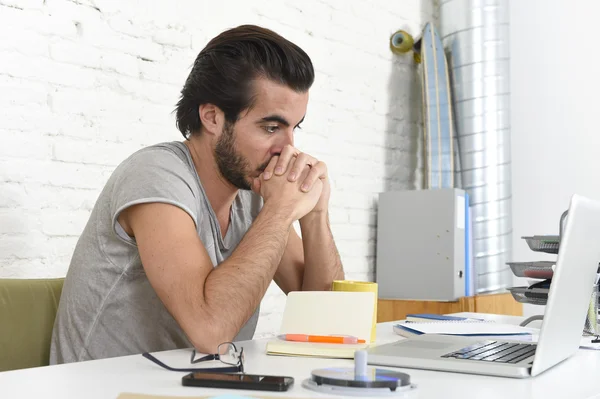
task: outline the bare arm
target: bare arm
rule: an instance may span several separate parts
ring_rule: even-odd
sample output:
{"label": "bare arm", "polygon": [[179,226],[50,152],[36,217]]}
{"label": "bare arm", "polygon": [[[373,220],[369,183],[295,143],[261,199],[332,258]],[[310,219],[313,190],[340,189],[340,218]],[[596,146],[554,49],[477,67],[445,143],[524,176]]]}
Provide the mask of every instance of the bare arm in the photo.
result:
{"label": "bare arm", "polygon": [[[326,164],[305,153],[302,153],[292,146],[286,146],[278,157],[273,157],[265,172],[269,177],[275,174],[282,175],[290,171],[287,175],[289,181],[299,181],[303,183],[302,190],[311,191],[313,184],[320,182],[323,186],[319,200],[314,208],[300,220],[302,240],[292,228],[285,253],[275,276],[275,280],[279,286],[286,294],[291,291],[306,290],[330,290],[333,280],[343,280],[345,276],[340,257],[334,242],[329,223],[328,214],[328,203],[330,190]],[[281,172],[275,172],[280,166]],[[304,174],[299,173],[304,170]]]}
{"label": "bare arm", "polygon": [[290,291],[330,290],[334,280],[343,280],[345,276],[340,257],[334,242],[326,216],[311,215],[307,220],[307,216],[299,222],[303,238],[300,238],[293,227],[290,231],[286,249],[273,279],[287,296]]}
{"label": "bare arm", "polygon": [[329,224],[327,211],[326,212],[311,213],[300,220],[300,225],[302,233],[302,237],[304,257],[304,268],[302,290],[330,290],[332,285],[333,280],[343,280],[345,276],[339,254],[335,245]]}
{"label": "bare arm", "polygon": [[237,248],[229,258],[214,268],[203,244],[197,234],[193,221],[190,216],[178,207],[165,204],[152,203],[134,206],[122,214],[124,224],[130,227],[137,241],[141,259],[150,282],[160,298],[196,348],[205,353],[213,352],[219,343],[233,339],[258,306],[271,281],[284,252],[292,221],[265,206]]}

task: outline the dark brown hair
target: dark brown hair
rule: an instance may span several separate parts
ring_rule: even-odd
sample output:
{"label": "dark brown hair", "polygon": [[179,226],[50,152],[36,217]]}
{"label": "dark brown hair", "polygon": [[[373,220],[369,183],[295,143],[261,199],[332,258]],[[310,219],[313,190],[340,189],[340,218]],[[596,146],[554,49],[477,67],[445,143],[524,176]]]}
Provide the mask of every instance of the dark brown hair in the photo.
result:
{"label": "dark brown hair", "polygon": [[176,108],[176,124],[184,137],[188,138],[190,134],[199,133],[201,129],[201,123],[199,115],[199,105],[209,103],[214,104],[223,111],[227,122],[236,123],[240,112],[251,107],[253,98],[252,81],[259,77],[264,77],[286,85],[298,92],[308,91],[314,80],[314,70],[310,57],[299,47],[271,30],[252,25],[243,25],[223,32],[211,40],[198,55],[181,92],[181,96]]}

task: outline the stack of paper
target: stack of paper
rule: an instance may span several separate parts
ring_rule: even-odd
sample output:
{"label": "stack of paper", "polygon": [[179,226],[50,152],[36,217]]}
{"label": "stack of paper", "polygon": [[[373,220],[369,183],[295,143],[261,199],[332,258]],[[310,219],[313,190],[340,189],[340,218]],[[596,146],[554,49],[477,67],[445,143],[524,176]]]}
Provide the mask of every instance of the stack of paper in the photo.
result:
{"label": "stack of paper", "polygon": [[399,323],[394,326],[394,332],[399,335],[409,338],[415,336],[425,334],[432,334],[472,336],[514,337],[520,339],[531,339],[532,334],[538,334],[539,330],[537,329],[522,327],[516,325],[495,323],[491,322],[469,322],[463,323],[445,322],[431,323],[427,322],[423,323]]}
{"label": "stack of paper", "polygon": [[407,314],[406,321],[411,322],[481,322],[486,321],[482,319],[459,317],[461,316],[453,316],[436,314],[424,313],[419,314]]}

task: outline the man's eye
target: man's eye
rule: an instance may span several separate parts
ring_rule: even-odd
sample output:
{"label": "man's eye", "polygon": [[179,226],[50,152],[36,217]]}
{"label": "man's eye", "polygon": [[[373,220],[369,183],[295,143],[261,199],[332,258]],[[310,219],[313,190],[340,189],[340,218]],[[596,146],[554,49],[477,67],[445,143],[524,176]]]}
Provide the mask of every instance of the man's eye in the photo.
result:
{"label": "man's eye", "polygon": [[269,133],[275,133],[279,128],[278,126],[274,125],[272,126],[265,126],[264,129]]}

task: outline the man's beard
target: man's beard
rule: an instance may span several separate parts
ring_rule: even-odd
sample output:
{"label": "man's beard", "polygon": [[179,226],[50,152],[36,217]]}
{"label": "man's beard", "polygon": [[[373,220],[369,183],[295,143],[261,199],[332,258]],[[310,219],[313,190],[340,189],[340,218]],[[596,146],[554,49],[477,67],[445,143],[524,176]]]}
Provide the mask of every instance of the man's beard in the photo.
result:
{"label": "man's beard", "polygon": [[[250,166],[248,161],[240,154],[235,150],[235,138],[233,124],[226,122],[221,135],[217,142],[214,152],[217,165],[221,174],[226,180],[239,189],[246,190],[251,190]],[[268,164],[268,161],[256,168],[258,172],[262,172]]]}

